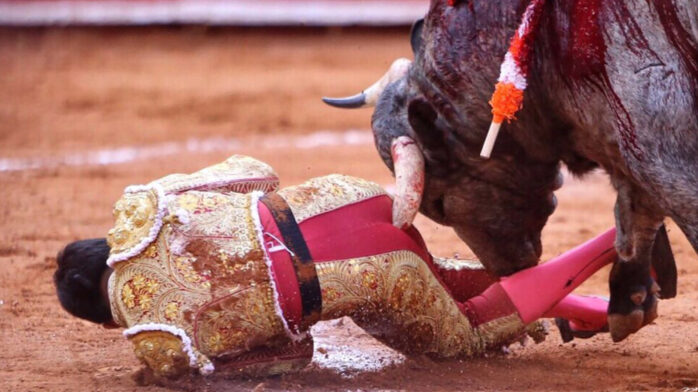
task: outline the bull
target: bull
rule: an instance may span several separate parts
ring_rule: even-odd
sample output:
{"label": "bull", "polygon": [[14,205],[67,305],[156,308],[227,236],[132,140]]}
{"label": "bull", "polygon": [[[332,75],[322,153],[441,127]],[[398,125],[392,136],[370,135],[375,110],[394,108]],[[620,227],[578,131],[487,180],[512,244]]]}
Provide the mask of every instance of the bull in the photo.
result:
{"label": "bull", "polygon": [[610,274],[609,326],[613,340],[618,342],[656,318],[657,296],[669,297],[676,288],[658,286],[650,276],[651,263],[658,258],[673,261],[663,227],[664,217],[671,217],[698,251],[698,3],[667,0],[620,1],[604,0],[553,0],[544,4],[530,61],[528,87],[516,121],[505,124],[489,160],[479,155],[491,118],[488,102],[503,58],[526,4],[519,0],[480,0],[462,1],[432,0],[427,16],[413,27],[411,40],[415,60],[398,59],[382,79],[356,96],[324,99],[330,105],[347,108],[375,106],[371,123],[378,152],[385,163],[395,174],[397,182],[394,219],[398,225],[409,224],[417,209],[438,223],[451,226],[491,272],[501,277],[536,264],[541,254],[541,231],[557,204],[554,191],[562,185],[561,162],[572,174],[580,176],[600,166],[607,172],[617,193],[615,212],[617,232],[615,246],[619,257]]}

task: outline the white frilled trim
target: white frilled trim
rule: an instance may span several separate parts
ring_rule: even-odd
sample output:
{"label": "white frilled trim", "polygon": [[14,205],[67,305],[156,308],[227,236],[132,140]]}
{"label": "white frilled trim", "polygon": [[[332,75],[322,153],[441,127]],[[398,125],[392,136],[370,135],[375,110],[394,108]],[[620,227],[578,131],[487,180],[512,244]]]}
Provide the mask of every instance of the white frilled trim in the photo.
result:
{"label": "white frilled trim", "polygon": [[[206,358],[206,363],[200,367],[198,362],[197,355],[193,348],[191,340],[184,330],[181,329],[172,325],[155,323],[149,323],[147,324],[137,325],[127,329],[122,333],[126,338],[142,332],[155,331],[167,332],[180,338],[182,342],[184,351],[189,358],[189,366],[193,368],[198,368],[202,375],[207,375],[212,373],[215,369],[214,365]],[[200,355],[205,358],[201,353]]]}
{"label": "white frilled trim", "polygon": [[502,64],[501,63],[500,75],[498,79],[499,82],[513,84],[517,89],[521,90],[525,90],[527,86],[527,82],[526,78],[523,74],[522,71],[510,52],[507,52],[504,60]]}
{"label": "white frilled trim", "polygon": [[433,259],[435,264],[440,268],[444,270],[451,270],[455,271],[466,270],[484,270],[484,267],[479,261],[473,260],[451,259],[434,257]]}
{"label": "white frilled trim", "polygon": [[274,279],[272,271],[272,262],[265,245],[264,235],[258,208],[258,201],[265,193],[260,191],[256,191],[251,193],[250,194],[250,209],[260,247],[261,247],[264,253],[264,260],[267,266],[267,270],[271,287],[273,292],[274,305],[276,313],[282,322],[285,331],[288,337],[295,341],[299,341],[305,338],[308,335],[304,333],[295,333],[290,329],[281,309],[278,291]]}
{"label": "white frilled trim", "polygon": [[188,225],[189,224],[191,220],[189,215],[187,211],[183,208],[179,208],[175,211],[175,215],[177,219],[180,223],[184,225]]}
{"label": "white frilled trim", "polygon": [[107,265],[113,268],[114,265],[119,262],[124,261],[141,253],[145,248],[155,240],[162,226],[164,217],[166,213],[167,207],[166,196],[164,191],[160,185],[153,183],[154,184],[131,186],[127,187],[124,192],[125,194],[151,191],[155,192],[157,199],[157,210],[153,225],[150,230],[148,235],[142,239],[139,243],[131,248],[127,251],[116,254],[111,254],[107,261]]}

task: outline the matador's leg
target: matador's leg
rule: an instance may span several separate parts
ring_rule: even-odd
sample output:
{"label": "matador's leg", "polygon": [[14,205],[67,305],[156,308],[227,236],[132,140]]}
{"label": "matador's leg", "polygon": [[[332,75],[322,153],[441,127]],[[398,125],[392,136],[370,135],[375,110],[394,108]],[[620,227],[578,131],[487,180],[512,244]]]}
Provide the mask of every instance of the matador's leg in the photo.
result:
{"label": "matador's leg", "polygon": [[[612,229],[603,234],[568,252],[541,265],[518,272],[492,285],[480,295],[469,300],[464,304],[471,319],[477,325],[515,310],[525,324],[550,314],[552,310],[561,311],[582,309],[578,300],[575,308],[570,298],[555,308],[568,294],[602,267],[616,260],[617,256],[614,249],[615,230]],[[596,320],[598,312],[590,312]],[[580,312],[577,316],[584,315]]]}
{"label": "matador's leg", "polygon": [[522,323],[515,309],[506,314],[501,314],[474,328],[468,314],[462,304],[454,299],[438,277],[428,259],[409,251],[400,250],[366,257],[315,263],[322,294],[322,319],[330,319],[348,315],[370,334],[390,346],[406,353],[423,354],[443,358],[479,355],[488,350],[512,343],[526,333],[526,325]]}
{"label": "matador's leg", "polygon": [[433,262],[434,270],[440,279],[450,292],[455,300],[459,302],[463,302],[482,293],[487,288],[498,281],[498,278],[488,273],[480,262],[476,260],[450,259],[434,257]]}
{"label": "matador's leg", "polygon": [[602,298],[590,296],[583,296],[571,294],[561,300],[557,305],[543,316],[547,318],[560,318],[568,321],[570,328],[574,331],[599,331],[607,327],[608,300]]}
{"label": "matador's leg", "polygon": [[[493,284],[497,282],[497,278],[487,273],[483,265],[476,261],[455,259],[444,259],[434,257],[434,263],[435,269],[455,300],[459,302],[464,302],[480,294]],[[597,297],[582,296],[571,294],[564,298],[542,317],[549,318],[561,318],[569,321],[572,331],[599,331],[607,325],[607,316],[608,300]]]}
{"label": "matador's leg", "polygon": [[[446,259],[434,257],[434,263],[435,269],[442,281],[449,290],[456,301],[463,302],[480,294],[499,280],[487,272],[482,264],[474,260]],[[542,317],[549,318],[561,318],[569,322],[569,328],[573,331],[598,331],[607,326],[607,316],[608,300],[597,297],[582,296],[571,294],[565,297]]]}

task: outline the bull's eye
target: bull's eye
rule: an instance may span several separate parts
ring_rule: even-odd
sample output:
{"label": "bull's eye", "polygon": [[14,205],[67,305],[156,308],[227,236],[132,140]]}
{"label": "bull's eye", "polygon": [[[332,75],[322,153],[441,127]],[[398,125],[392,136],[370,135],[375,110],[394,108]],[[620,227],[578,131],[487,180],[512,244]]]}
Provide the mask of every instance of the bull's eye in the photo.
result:
{"label": "bull's eye", "polygon": [[445,218],[445,210],[443,196],[433,200],[432,205],[433,210],[437,213],[442,220],[444,216]]}

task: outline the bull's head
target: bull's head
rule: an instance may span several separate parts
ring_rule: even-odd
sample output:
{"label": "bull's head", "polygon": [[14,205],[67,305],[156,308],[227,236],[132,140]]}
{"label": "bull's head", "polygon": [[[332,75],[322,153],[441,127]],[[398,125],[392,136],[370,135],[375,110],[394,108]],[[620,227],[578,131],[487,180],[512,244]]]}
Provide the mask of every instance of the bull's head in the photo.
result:
{"label": "bull's head", "polygon": [[[541,254],[541,230],[557,204],[553,193],[562,183],[557,160],[544,161],[533,157],[526,151],[530,146],[522,143],[506,132],[500,137],[491,160],[480,158],[479,154],[491,116],[486,102],[493,89],[500,56],[492,56],[489,67],[481,64],[463,72],[469,62],[486,61],[476,48],[438,47],[439,39],[420,21],[413,27],[411,40],[415,58],[413,63],[404,59],[394,62],[388,73],[374,85],[355,96],[337,99],[325,98],[325,102],[333,106],[348,108],[375,106],[372,127],[378,152],[386,164],[396,175],[397,188],[393,214],[396,225],[410,223],[417,209],[438,223],[452,226],[492,273],[502,276],[536,264]],[[441,52],[465,52],[456,56],[439,58]],[[507,38],[504,34],[501,54],[506,50]],[[413,196],[421,193],[422,177],[424,181],[422,198]],[[411,140],[416,143],[415,149],[408,146]]]}

